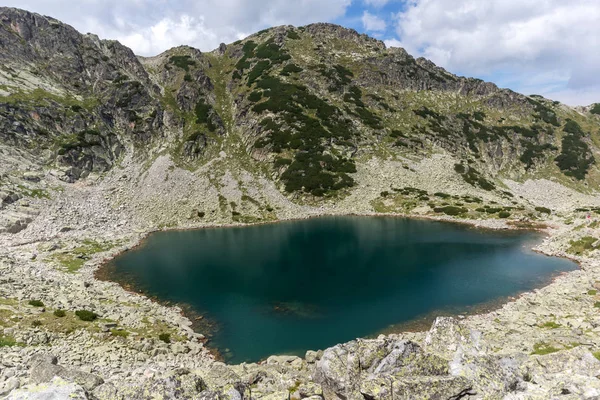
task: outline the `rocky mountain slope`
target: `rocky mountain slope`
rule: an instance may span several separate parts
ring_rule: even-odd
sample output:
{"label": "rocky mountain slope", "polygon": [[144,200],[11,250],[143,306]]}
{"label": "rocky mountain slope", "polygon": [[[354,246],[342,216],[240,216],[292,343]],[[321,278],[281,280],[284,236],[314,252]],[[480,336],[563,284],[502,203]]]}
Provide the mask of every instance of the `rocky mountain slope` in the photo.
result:
{"label": "rocky mountain slope", "polygon": [[[30,392],[69,393],[80,398],[261,398],[364,399],[425,397],[434,398],[593,398],[600,395],[598,333],[600,225],[587,216],[599,213],[600,110],[597,104],[576,109],[535,95],[525,96],[476,79],[458,77],[425,60],[351,30],[328,24],[274,27],[208,53],[184,46],[145,59],[118,43],[83,34],[53,18],[11,8],[0,8],[0,295],[0,397],[29,383],[34,386],[14,391],[11,398],[24,398]],[[459,321],[439,320],[429,333],[404,334],[354,342],[299,358],[274,357],[262,364],[228,366],[214,361],[204,346],[206,338],[175,308],[159,305],[94,276],[103,259],[133,246],[152,230],[263,222],[319,215],[347,213],[413,215],[456,220],[493,228],[548,226],[549,239],[539,250],[578,259],[584,267],[540,292],[487,315]],[[83,322],[74,311],[91,310],[99,319]],[[171,344],[157,338],[159,334],[170,333]]]}

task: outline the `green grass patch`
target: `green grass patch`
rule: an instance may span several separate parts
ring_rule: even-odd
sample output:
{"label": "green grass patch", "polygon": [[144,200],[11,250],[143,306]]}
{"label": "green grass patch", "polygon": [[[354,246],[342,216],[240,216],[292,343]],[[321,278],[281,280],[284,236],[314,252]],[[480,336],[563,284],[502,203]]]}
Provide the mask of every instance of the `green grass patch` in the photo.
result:
{"label": "green grass patch", "polygon": [[76,273],[85,263],[89,259],[91,255],[109,250],[113,247],[113,243],[102,243],[92,240],[83,240],[80,246],[68,252],[55,254],[50,257],[68,272],[71,273]]}
{"label": "green grass patch", "polygon": [[592,245],[599,239],[589,236],[586,236],[576,241],[574,240],[570,241],[570,246],[567,252],[576,255],[582,255],[596,248]]}
{"label": "green grass patch", "polygon": [[533,350],[531,354],[534,355],[545,355],[554,353],[560,351],[560,349],[552,346],[544,342],[539,342],[535,344]]}
{"label": "green grass patch", "polygon": [[587,294],[590,295],[594,296],[597,295],[598,291],[594,289],[592,289],[588,291]]}
{"label": "green grass patch", "polygon": [[111,331],[111,335],[115,337],[119,337],[126,338],[130,335],[130,332],[120,329],[112,329]]}
{"label": "green grass patch", "polygon": [[542,325],[543,328],[556,329],[561,327],[561,325],[553,321],[548,321]]}
{"label": "green grass patch", "polygon": [[0,335],[0,347],[11,347],[15,346],[20,345],[14,338],[10,336],[6,336]]}

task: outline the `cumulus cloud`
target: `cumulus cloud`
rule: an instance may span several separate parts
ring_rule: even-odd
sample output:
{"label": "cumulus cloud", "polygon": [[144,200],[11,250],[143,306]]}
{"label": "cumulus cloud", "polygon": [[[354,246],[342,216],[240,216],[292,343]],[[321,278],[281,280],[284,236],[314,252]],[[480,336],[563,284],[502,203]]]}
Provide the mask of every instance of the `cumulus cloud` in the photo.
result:
{"label": "cumulus cloud", "polygon": [[385,30],[387,26],[385,21],[381,18],[377,16],[366,11],[364,11],[362,18],[362,22],[363,26],[366,31],[375,32],[380,32]]}
{"label": "cumulus cloud", "polygon": [[267,27],[285,24],[301,25],[319,21],[331,21],[344,15],[352,0],[303,0],[291,2],[287,0],[262,0],[258,2],[251,0],[82,0],[75,2],[68,0],[5,0],[3,5],[22,8],[54,17],[71,25],[84,33],[91,32],[96,33],[103,38],[116,39],[129,46],[137,53],[143,55],[155,55],[173,46],[185,44],[193,46],[205,51],[211,50],[218,46],[220,42],[230,42]]}
{"label": "cumulus cloud", "polygon": [[[455,72],[486,77],[503,75],[504,79],[518,81],[516,89],[526,88],[544,90],[544,94],[572,104],[588,102],[594,96],[600,102],[600,54],[597,50],[600,43],[600,30],[597,25],[600,20],[600,6],[596,0],[547,0],[541,1],[519,0],[411,0],[405,9],[395,15],[396,31],[401,42],[408,51],[416,55],[422,55]],[[541,83],[531,84],[540,76],[549,77]],[[582,96],[581,100],[577,100],[578,91]]]}

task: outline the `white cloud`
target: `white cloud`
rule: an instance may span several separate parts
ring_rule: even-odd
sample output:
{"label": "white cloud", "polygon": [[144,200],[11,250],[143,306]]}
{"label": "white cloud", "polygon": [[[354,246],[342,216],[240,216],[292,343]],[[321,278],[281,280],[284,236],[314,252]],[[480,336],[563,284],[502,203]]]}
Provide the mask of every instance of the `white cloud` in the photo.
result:
{"label": "white cloud", "polygon": [[384,40],[385,45],[389,48],[390,47],[405,47],[401,41],[391,38],[393,39],[388,39]]}
{"label": "white cloud", "polygon": [[390,2],[390,0],[364,0],[364,3],[369,6],[377,8],[380,8],[384,6]]}
{"label": "white cloud", "polygon": [[[405,10],[395,15],[397,35],[408,52],[418,56],[422,55],[452,71],[468,75],[497,76],[504,71],[503,78],[508,80],[506,72],[512,73],[513,88],[539,89],[539,94],[551,96],[571,104],[588,102],[594,95],[600,102],[600,54],[597,50],[600,44],[600,30],[597,25],[600,20],[600,5],[597,0],[546,0],[542,1],[526,0],[412,0]],[[556,90],[557,81],[541,83],[537,86],[531,85],[538,75],[552,75],[561,77],[562,89]],[[581,100],[577,100],[577,93],[581,93]]]}
{"label": "white cloud", "polygon": [[377,32],[385,31],[387,26],[385,21],[379,17],[366,11],[364,11],[362,18],[362,22],[363,26],[366,31]]}
{"label": "white cloud", "polygon": [[207,51],[214,49],[222,42],[231,42],[264,28],[284,24],[301,25],[314,22],[331,21],[344,15],[352,0],[300,0],[291,2],[287,0],[262,0],[258,2],[251,0],[80,0],[76,2],[69,0],[5,0],[3,5],[21,8],[51,16],[71,25],[82,32],[91,32],[108,39],[116,39],[129,46],[137,53],[143,55],[155,55],[173,46],[186,44]]}

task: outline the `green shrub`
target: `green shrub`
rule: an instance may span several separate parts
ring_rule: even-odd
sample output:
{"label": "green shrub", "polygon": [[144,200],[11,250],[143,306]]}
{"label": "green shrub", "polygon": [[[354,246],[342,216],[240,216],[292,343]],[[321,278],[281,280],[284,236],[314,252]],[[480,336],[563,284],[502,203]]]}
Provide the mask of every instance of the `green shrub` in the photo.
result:
{"label": "green shrub", "polygon": [[524,163],[526,170],[531,169],[535,164],[537,162],[544,159],[547,151],[553,151],[558,150],[554,145],[550,144],[535,144],[525,140],[521,140],[521,145],[526,149],[520,157],[520,161]]}
{"label": "green shrub", "polygon": [[192,66],[196,65],[196,61],[190,59],[192,58],[188,55],[184,55],[186,56],[171,56],[169,60],[169,64],[170,63],[182,69],[183,69],[187,72],[189,72],[189,67]]}
{"label": "green shrub", "polygon": [[467,213],[469,211],[465,208],[453,206],[446,206],[444,207],[438,207],[434,208],[434,212],[439,213],[443,213],[450,216],[455,216]]}
{"label": "green shrub", "polygon": [[464,165],[460,164],[455,164],[454,168],[457,173],[462,174],[466,173],[466,169]]}
{"label": "green shrub", "polygon": [[250,40],[246,42],[242,48],[242,52],[243,51],[245,56],[249,57],[253,56],[254,52],[255,48],[256,50],[257,45],[254,41]]}
{"label": "green shrub", "polygon": [[30,300],[28,304],[34,307],[44,307],[44,303],[42,301],[38,300]]}
{"label": "green shrub", "polygon": [[206,124],[208,128],[211,132],[215,132],[216,128],[210,116],[212,108],[204,99],[200,98],[197,103],[195,109],[196,123],[201,124]]}
{"label": "green shrub", "polygon": [[584,133],[580,126],[577,122],[570,119],[568,119],[563,129],[564,132],[574,134],[580,136],[584,135]]}
{"label": "green shrub", "polygon": [[287,37],[293,40],[301,39],[300,38],[300,36],[295,32],[291,30],[287,32]]}
{"label": "green shrub", "polygon": [[594,307],[596,308],[600,308],[600,301],[596,302],[595,301]]}
{"label": "green shrub", "polygon": [[293,161],[290,159],[285,158],[277,157],[274,162],[274,167],[278,168],[283,166],[287,166],[291,165]]}
{"label": "green shrub", "polygon": [[552,211],[548,208],[544,207],[535,207],[535,210],[541,213],[550,214],[551,214]]}
{"label": "green shrub", "polygon": [[58,309],[56,310],[55,310],[53,314],[55,317],[62,318],[66,316],[66,312],[64,310]]}
{"label": "green shrub", "polygon": [[280,75],[285,76],[289,76],[293,73],[298,73],[303,71],[303,68],[300,67],[293,63],[289,63],[291,64],[286,65],[281,72]]}
{"label": "green shrub", "polygon": [[500,217],[498,218],[504,219],[509,218],[511,215],[511,213],[507,211],[502,211],[500,212],[499,212],[498,216]]}
{"label": "green shrub", "polygon": [[268,59],[274,64],[279,64],[292,58],[286,51],[280,48],[280,46],[275,43],[273,39],[269,39],[268,41],[256,47],[255,52],[255,57],[263,60]]}
{"label": "green shrub", "polygon": [[600,115],[600,103],[596,103],[590,110],[590,113],[598,115]]}
{"label": "green shrub", "polygon": [[452,196],[450,195],[445,193],[439,192],[434,193],[434,196],[437,197],[444,199],[450,198]]}
{"label": "green shrub", "polygon": [[[342,144],[352,136],[353,128],[350,122],[344,119],[339,109],[310,93],[305,86],[285,83],[278,78],[264,75],[257,85],[262,90],[267,100],[253,106],[252,110],[259,114],[267,111],[282,115],[285,125],[269,117],[262,120],[260,124],[268,135],[256,141],[255,147],[262,148],[270,145],[273,152],[279,153],[287,149],[295,152],[292,162],[281,176],[287,192],[302,191],[317,196],[322,196],[330,191],[340,190],[354,185],[354,180],[346,174],[356,172],[355,161],[325,153],[325,144],[332,142]],[[306,115],[305,110],[314,110],[316,117]],[[348,142],[348,147],[353,144]]]}
{"label": "green shrub", "polygon": [[192,76],[190,74],[186,73],[184,76],[184,81],[188,82],[192,82],[193,80]]}
{"label": "green shrub", "polygon": [[33,322],[32,320],[31,326],[35,328],[38,327],[42,326],[43,324],[42,322],[38,320],[34,320]]}
{"label": "green shrub", "polygon": [[573,177],[579,180],[583,180],[591,166],[595,163],[595,159],[588,145],[583,141],[584,133],[578,123],[572,120],[568,120],[563,130],[565,134],[562,139],[562,145],[561,154],[555,158],[556,164],[565,175]]}
{"label": "green shrub", "polygon": [[478,121],[484,121],[486,117],[486,114],[483,112],[479,111],[475,111],[473,114],[473,118]]}
{"label": "green shrub", "polygon": [[495,185],[483,177],[481,175],[478,171],[471,167],[466,168],[460,164],[456,164],[461,166],[463,168],[457,168],[455,165],[455,170],[460,173],[459,170],[463,170],[466,172],[461,173],[461,175],[465,181],[471,185],[475,186],[479,186],[481,188],[485,190],[490,191],[495,189]]}
{"label": "green shrub", "polygon": [[547,123],[555,126],[559,126],[560,124],[556,115],[553,110],[552,110],[539,101],[532,99],[527,100],[534,106],[534,110],[538,113],[534,115],[534,117]]}
{"label": "green shrub", "polygon": [[99,317],[96,313],[86,310],[79,310],[75,312],[76,315],[80,320],[90,322],[95,320]]}
{"label": "green shrub", "polygon": [[163,333],[159,334],[159,340],[160,340],[167,344],[171,342],[171,335],[168,333]]}
{"label": "green shrub", "polygon": [[340,91],[347,84],[351,83],[351,79],[354,75],[351,71],[340,65],[336,65],[332,68],[328,68],[325,64],[321,64],[318,71],[326,78],[327,78],[330,84],[329,89],[330,92]]}
{"label": "green shrub", "polygon": [[262,92],[258,91],[253,91],[248,97],[249,101],[256,103],[257,102],[261,100],[263,96]]}
{"label": "green shrub", "polygon": [[253,68],[250,72],[248,76],[248,80],[247,84],[248,86],[252,86],[263,74],[266,71],[271,67],[271,62],[268,60],[262,60],[258,62],[257,62]]}

